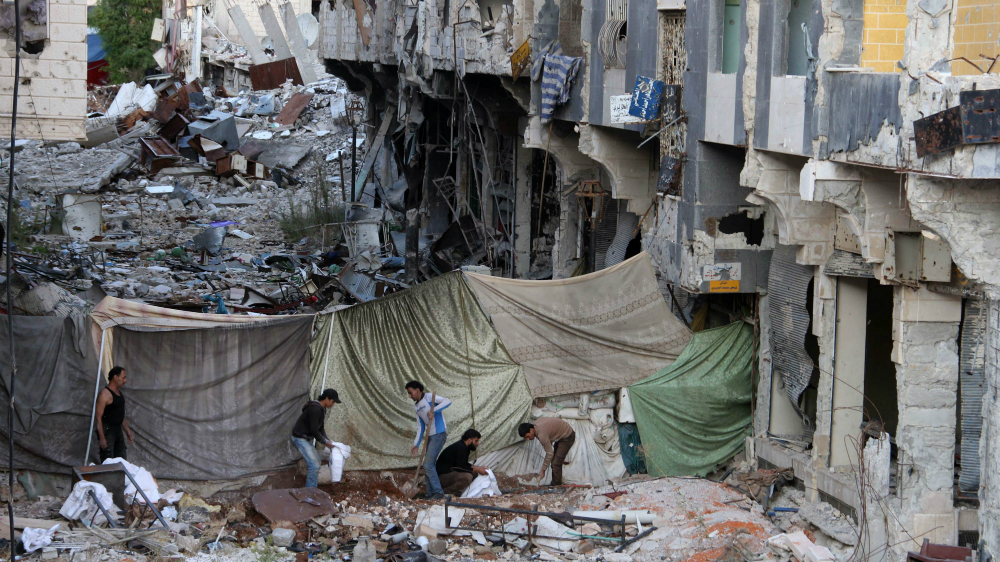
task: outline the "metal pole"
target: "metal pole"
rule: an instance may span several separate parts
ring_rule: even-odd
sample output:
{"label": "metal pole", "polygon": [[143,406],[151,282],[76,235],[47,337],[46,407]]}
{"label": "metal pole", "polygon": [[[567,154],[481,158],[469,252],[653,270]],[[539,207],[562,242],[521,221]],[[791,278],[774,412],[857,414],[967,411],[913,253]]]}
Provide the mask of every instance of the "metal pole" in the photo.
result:
{"label": "metal pole", "polygon": [[352,149],[352,165],[351,200],[353,203],[356,199],[355,191],[357,170],[356,167],[357,145],[357,126],[355,122],[356,120],[355,116],[352,113],[352,128],[353,132]]}
{"label": "metal pole", "polygon": [[7,191],[6,226],[7,249],[6,262],[6,294],[10,363],[10,382],[7,427],[9,464],[8,477],[8,513],[10,532],[10,562],[15,560],[16,543],[15,539],[13,498],[15,481],[14,470],[14,440],[13,427],[15,400],[15,384],[17,368],[14,341],[14,315],[11,288],[13,269],[12,251],[14,190],[16,128],[17,120],[18,87],[20,79],[21,25],[20,5],[18,0],[14,0],[13,6],[14,28],[14,73],[12,100],[10,146],[9,179]]}
{"label": "metal pole", "polygon": [[95,389],[94,398],[92,404],[92,410],[90,424],[90,428],[88,435],[86,453],[83,463],[86,466],[89,461],[89,454],[93,437],[94,427],[96,412],[96,402],[100,388],[100,382],[102,374],[103,358],[103,353],[105,349],[106,334],[108,330],[102,330],[101,342],[98,369],[95,384]]}

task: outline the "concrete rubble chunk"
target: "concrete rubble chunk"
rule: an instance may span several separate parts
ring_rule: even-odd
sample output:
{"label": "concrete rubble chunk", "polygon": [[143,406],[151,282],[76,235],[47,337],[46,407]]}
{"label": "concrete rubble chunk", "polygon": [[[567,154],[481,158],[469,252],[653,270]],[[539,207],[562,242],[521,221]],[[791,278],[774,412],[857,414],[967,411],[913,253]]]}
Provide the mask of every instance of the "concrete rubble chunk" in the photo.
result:
{"label": "concrete rubble chunk", "polygon": [[273,530],[271,535],[272,537],[274,546],[281,547],[290,547],[294,541],[296,535],[295,531],[289,529],[279,528]]}

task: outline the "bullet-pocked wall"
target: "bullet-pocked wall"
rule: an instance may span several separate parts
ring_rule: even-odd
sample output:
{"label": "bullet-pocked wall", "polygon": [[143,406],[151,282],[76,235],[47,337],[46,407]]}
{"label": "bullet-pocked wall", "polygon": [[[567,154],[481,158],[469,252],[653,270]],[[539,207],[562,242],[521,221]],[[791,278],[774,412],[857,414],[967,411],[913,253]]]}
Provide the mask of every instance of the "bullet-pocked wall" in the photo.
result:
{"label": "bullet-pocked wall", "polygon": [[[87,52],[87,0],[46,0],[44,13],[35,17],[39,22],[33,26],[35,35],[25,36],[26,48],[22,50],[18,102],[17,137],[47,141],[63,140],[68,141],[86,139],[87,88],[86,84]],[[0,31],[0,47],[5,55],[0,60],[0,127],[9,132],[12,110],[14,55],[12,31]],[[21,4],[24,11],[28,3]]]}

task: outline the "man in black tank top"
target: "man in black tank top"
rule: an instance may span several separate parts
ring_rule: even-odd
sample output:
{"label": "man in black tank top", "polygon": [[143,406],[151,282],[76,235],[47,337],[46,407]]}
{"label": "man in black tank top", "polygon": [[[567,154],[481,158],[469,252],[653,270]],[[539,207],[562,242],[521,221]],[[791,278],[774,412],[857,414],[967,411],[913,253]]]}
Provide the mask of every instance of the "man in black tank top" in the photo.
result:
{"label": "man in black tank top", "polygon": [[99,442],[99,452],[101,463],[108,458],[118,458],[127,459],[126,438],[129,444],[134,443],[134,436],[125,419],[125,399],[120,389],[126,384],[127,377],[124,368],[117,366],[111,369],[108,376],[108,385],[100,391],[96,404],[97,430]]}

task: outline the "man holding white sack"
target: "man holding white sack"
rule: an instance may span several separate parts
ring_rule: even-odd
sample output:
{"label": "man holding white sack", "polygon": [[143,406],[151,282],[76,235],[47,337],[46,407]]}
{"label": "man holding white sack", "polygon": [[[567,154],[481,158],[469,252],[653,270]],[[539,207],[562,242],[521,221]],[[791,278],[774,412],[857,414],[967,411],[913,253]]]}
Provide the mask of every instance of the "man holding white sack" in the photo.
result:
{"label": "man holding white sack", "polygon": [[330,408],[336,403],[341,403],[337,391],[333,389],[325,389],[317,400],[309,401],[304,407],[292,430],[292,442],[302,455],[307,465],[307,476],[305,488],[317,488],[321,460],[318,452],[311,441],[313,439],[329,448],[334,448],[334,442],[327,437],[324,427],[326,410]]}
{"label": "man holding white sack", "polygon": [[461,440],[456,442],[444,449],[436,461],[436,468],[444,493],[459,495],[472,483],[475,475],[487,475],[486,467],[476,466],[469,463],[470,453],[478,447],[481,437],[481,433],[474,429],[469,429],[462,436]]}

